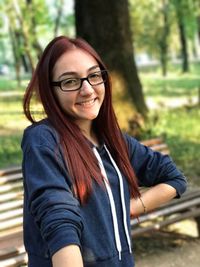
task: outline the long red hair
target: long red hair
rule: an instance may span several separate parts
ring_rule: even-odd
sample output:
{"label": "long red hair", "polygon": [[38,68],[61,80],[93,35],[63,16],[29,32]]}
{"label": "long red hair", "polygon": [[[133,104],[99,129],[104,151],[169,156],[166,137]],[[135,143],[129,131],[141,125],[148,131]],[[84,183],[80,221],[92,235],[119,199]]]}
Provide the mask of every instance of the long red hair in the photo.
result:
{"label": "long red hair", "polygon": [[[51,84],[53,69],[60,56],[74,47],[74,46],[85,51],[94,57],[102,70],[106,70],[106,67],[97,53],[85,40],[78,38],[74,39],[61,36],[52,40],[45,49],[38,63],[31,80],[27,88],[24,98],[23,106],[26,117],[33,123],[36,122],[31,111],[31,101],[35,93],[36,94],[43,106],[45,112],[50,122],[59,134],[64,156],[68,170],[71,176],[76,194],[82,204],[86,201],[92,190],[92,182],[95,180],[98,184],[102,185],[102,178],[97,161],[86,139],[79,128],[70,117],[65,114],[60,107],[54,95]],[[99,112],[98,117],[92,122],[99,139],[104,141],[109,150],[121,171],[128,180],[131,196],[137,198],[140,194],[138,189],[137,180],[134,171],[130,163],[129,158],[127,145],[122,134],[116,118],[112,104],[111,87],[111,82],[108,74],[105,84],[105,97]]]}

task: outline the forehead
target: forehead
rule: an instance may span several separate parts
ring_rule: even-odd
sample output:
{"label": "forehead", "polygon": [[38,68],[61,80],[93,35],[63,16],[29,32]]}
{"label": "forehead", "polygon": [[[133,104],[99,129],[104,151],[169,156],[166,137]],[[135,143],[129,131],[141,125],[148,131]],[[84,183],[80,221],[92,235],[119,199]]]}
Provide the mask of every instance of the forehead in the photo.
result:
{"label": "forehead", "polygon": [[88,69],[98,64],[97,60],[90,54],[87,52],[81,49],[77,48],[74,48],[64,53],[57,61],[53,69],[53,76],[56,77],[60,76],[62,73],[69,72],[75,72],[80,74],[84,74]]}

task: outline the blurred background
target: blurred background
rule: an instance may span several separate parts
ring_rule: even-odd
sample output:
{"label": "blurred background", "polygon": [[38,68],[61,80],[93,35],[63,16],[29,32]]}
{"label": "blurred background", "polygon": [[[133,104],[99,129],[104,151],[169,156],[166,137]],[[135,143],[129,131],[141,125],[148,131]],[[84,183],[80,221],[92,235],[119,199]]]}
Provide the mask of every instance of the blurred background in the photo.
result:
{"label": "blurred background", "polygon": [[[188,178],[189,183],[195,186],[200,186],[200,74],[200,0],[105,0],[14,0],[0,0],[0,168],[3,169],[15,165],[20,165],[22,157],[20,145],[23,130],[29,123],[24,117],[22,109],[22,98],[33,71],[44,48],[51,39],[59,35],[66,35],[72,37],[79,36],[84,38],[95,47],[105,62],[112,77],[113,87],[113,103],[122,129],[141,140],[157,137],[162,137],[169,147],[172,156],[178,166]],[[40,107],[35,103],[33,109],[38,119],[44,116]]]}

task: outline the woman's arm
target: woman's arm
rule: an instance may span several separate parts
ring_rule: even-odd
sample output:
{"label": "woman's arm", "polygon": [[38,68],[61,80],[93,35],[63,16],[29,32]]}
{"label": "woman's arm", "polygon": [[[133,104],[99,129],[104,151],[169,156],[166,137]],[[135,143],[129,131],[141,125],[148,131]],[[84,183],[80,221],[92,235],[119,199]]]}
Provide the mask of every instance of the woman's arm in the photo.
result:
{"label": "woman's arm", "polygon": [[156,208],[170,200],[175,197],[179,198],[183,194],[186,189],[187,185],[186,179],[169,156],[168,155],[164,155],[159,152],[154,151],[148,147],[143,145],[133,138],[127,135],[126,134],[126,138],[130,157],[130,161],[133,168],[138,179],[139,186],[151,188],[146,191],[147,192],[142,193],[141,198],[135,199],[131,199],[130,206],[130,212],[131,216],[135,217],[142,213]]}
{"label": "woman's arm", "polygon": [[133,138],[127,135],[127,141],[131,164],[135,172],[137,179],[138,177],[138,182],[139,186],[146,187],[154,187],[155,185],[162,184],[170,185],[172,187],[176,190],[176,197],[179,198],[183,194],[187,187],[187,183],[186,179],[181,171],[177,168],[175,164],[172,160],[168,155],[164,155],[159,152],[154,151],[148,147],[143,145]]}
{"label": "woman's arm", "polygon": [[22,147],[24,152],[23,165],[23,170],[25,194],[27,198],[26,204],[28,212],[30,213],[38,227],[42,238],[46,244],[46,248],[40,252],[42,255],[46,253],[51,257],[62,248],[72,244],[79,246],[81,245],[80,243],[83,225],[79,201],[75,198],[71,189],[71,180],[67,170],[62,159],[62,155],[59,150],[51,129],[43,125],[39,125],[38,127],[32,128],[25,134]]}
{"label": "woman's arm", "polygon": [[52,259],[53,267],[83,267],[83,263],[81,254],[79,246],[75,245],[69,245],[65,247],[64,247],[56,252],[52,257]]}
{"label": "woman's arm", "polygon": [[130,211],[131,217],[136,217],[143,213],[154,209],[174,198],[177,194],[175,188],[167,184],[162,183],[152,187],[141,194],[141,199],[139,198],[135,199],[131,199],[130,204]]}

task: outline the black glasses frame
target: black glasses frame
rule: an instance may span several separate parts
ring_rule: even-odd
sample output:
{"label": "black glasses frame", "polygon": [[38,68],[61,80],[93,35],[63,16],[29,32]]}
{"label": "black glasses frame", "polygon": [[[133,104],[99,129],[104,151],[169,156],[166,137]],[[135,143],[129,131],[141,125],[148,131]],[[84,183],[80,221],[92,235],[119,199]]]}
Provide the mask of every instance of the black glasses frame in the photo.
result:
{"label": "black glasses frame", "polygon": [[[75,78],[79,80],[80,80],[80,85],[77,89],[67,90],[63,90],[62,86],[61,85],[63,81],[67,80],[68,79],[64,79],[60,81],[53,81],[52,80],[51,85],[56,86],[58,86],[62,91],[67,92],[77,91],[81,89],[83,82],[83,81],[87,80],[87,81],[91,86],[95,86],[103,83],[107,80],[107,76],[108,74],[107,70],[100,70],[102,71],[97,71],[88,75],[87,77],[81,78]],[[101,73],[103,79],[104,80],[100,82],[95,84],[91,84],[91,82],[89,80],[90,77],[96,73]]]}

